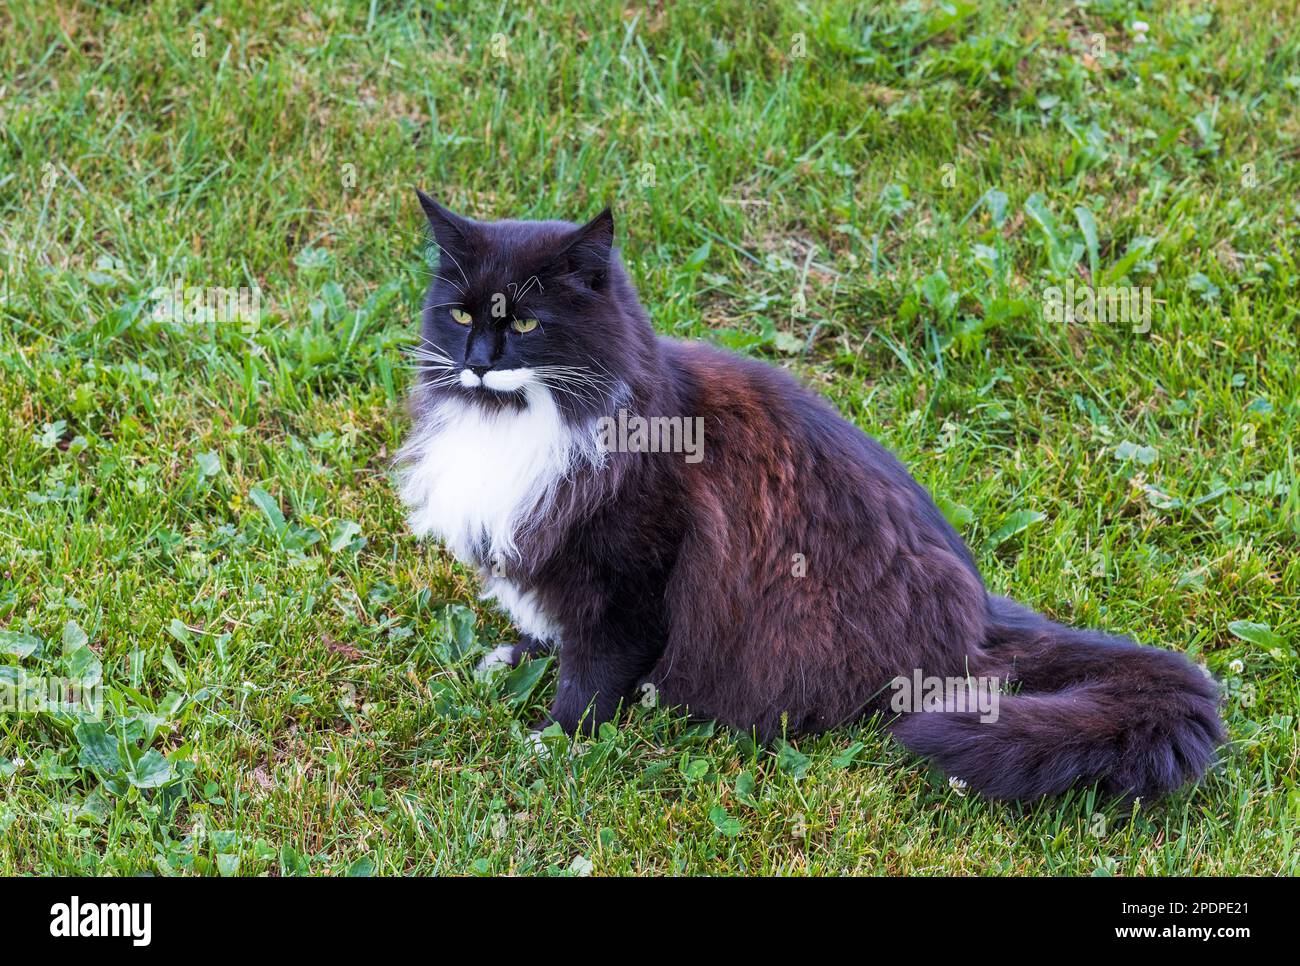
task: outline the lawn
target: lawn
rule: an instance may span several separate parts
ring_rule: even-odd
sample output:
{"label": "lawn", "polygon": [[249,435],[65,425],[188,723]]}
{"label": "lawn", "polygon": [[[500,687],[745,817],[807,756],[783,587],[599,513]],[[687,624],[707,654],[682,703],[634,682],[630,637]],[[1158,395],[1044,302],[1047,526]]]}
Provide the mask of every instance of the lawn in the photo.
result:
{"label": "lawn", "polygon": [[[1291,1],[875,4],[725,0],[646,4],[347,3],[10,2],[0,11],[0,685],[61,679],[104,687],[102,715],[42,702],[0,713],[0,873],[200,874],[1296,874],[1300,604],[1300,173],[1300,31]],[[392,482],[420,298],[431,269],[415,185],[472,217],[587,218],[611,202],[623,256],[660,333],[717,342],[792,370],[906,462],[968,539],[990,586],[1071,623],[1099,626],[1189,654],[1224,682],[1229,744],[1202,784],[1128,814],[1086,792],[1031,806],[982,802],[903,752],[873,723],[771,747],[642,707],[575,748],[538,758],[522,739],[553,688],[547,662],[480,679],[473,664],[512,631],[447,554],[408,536]],[[1067,304],[1117,286],[1149,297],[1149,313],[1128,319]],[[192,311],[161,294],[256,288],[251,309]]]}

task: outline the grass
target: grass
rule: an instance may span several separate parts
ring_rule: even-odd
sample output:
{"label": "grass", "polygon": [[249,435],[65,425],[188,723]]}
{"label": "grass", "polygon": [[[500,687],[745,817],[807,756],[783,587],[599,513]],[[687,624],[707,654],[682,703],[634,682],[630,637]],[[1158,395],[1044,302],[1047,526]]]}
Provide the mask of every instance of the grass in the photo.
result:
{"label": "grass", "polygon": [[[339,3],[315,13],[292,3],[14,3],[0,9],[0,245],[0,682],[57,675],[106,685],[103,723],[54,708],[0,716],[0,873],[521,873],[1296,874],[1300,614],[1300,314],[1298,310],[1300,39],[1289,0],[1159,3],[875,5],[717,0],[678,4]],[[503,616],[477,602],[471,575],[407,536],[390,479],[426,262],[416,184],[475,217],[585,217],[613,202],[624,256],[660,332],[713,340],[790,368],[901,456],[965,533],[991,587],[1064,619],[1187,652],[1227,682],[1230,736],[1219,767],[1198,786],[1128,817],[1085,792],[1031,808],[967,798],[868,725],[769,749],[641,708],[572,755],[536,760],[519,740],[552,688],[545,665],[481,682],[468,671],[482,651],[511,636]],[[1067,283],[1145,287],[1155,300],[1149,327],[1052,316],[1049,290]],[[172,285],[260,288],[260,318],[159,318],[150,292]]]}

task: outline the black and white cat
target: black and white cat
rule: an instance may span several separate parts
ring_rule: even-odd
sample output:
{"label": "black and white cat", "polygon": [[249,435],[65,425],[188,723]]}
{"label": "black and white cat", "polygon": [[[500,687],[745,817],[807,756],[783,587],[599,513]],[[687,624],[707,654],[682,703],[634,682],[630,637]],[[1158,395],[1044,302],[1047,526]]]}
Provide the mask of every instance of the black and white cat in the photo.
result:
{"label": "black and white cat", "polygon": [[[925,492],[890,454],[780,369],[711,348],[657,337],[613,248],[613,219],[607,210],[582,227],[566,222],[472,222],[419,195],[440,251],[440,267],[426,298],[410,435],[399,456],[401,493],[415,534],[437,539],[482,575],[484,587],[511,615],[523,636],[487,659],[514,664],[528,653],[558,648],[559,672],[550,718],[571,732],[607,721],[651,683],[661,702],[760,736],[819,732],[879,712],[902,743],[990,797],[1033,799],[1092,782],[1115,796],[1159,796],[1201,775],[1222,739],[1216,684],[1182,655],[1055,623],[985,589],[970,553]],[[647,421],[698,420],[704,435],[697,459],[645,445],[611,446],[607,426],[617,413]],[[934,704],[898,712],[889,695],[891,682],[923,676],[940,680],[1003,682],[996,716],[967,705],[963,685]]]}

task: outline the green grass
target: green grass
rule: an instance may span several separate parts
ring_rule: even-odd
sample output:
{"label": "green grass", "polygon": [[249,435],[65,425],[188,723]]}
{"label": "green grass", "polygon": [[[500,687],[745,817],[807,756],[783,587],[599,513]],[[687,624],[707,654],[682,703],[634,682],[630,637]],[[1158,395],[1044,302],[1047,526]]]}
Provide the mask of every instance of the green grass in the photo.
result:
{"label": "green grass", "polygon": [[[0,873],[775,873],[1296,874],[1300,616],[1300,315],[1298,303],[1300,36],[1289,0],[1159,3],[876,5],[715,0],[667,5],[344,2],[317,14],[288,3],[14,3],[0,9],[0,453],[0,678],[103,675],[108,704],[104,728],[56,711],[0,715]],[[758,751],[729,734],[639,709],[574,754],[536,760],[519,739],[550,694],[550,672],[479,681],[469,672],[480,652],[511,635],[503,616],[477,602],[472,576],[406,535],[389,468],[404,429],[405,357],[427,271],[415,184],[475,217],[589,217],[607,200],[615,205],[623,254],[660,332],[717,341],[792,369],[900,456],[960,524],[991,586],[1058,617],[1187,652],[1228,683],[1229,745],[1203,784],[1128,817],[1084,794],[1028,808],[967,798],[868,726]],[[1044,293],[1067,280],[1147,286],[1156,302],[1150,328],[1049,318]],[[262,288],[261,322],[155,320],[148,294],[171,283]]]}

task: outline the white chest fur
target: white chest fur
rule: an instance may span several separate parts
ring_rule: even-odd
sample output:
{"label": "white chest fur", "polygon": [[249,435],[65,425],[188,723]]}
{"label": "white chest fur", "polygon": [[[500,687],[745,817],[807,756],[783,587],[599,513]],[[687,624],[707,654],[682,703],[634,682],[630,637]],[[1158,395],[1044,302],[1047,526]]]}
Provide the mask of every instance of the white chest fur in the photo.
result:
{"label": "white chest fur", "polygon": [[575,433],[564,421],[548,388],[532,383],[524,388],[527,405],[523,410],[503,409],[494,413],[456,398],[443,401],[424,419],[401,451],[400,494],[409,509],[408,522],[416,536],[431,536],[443,542],[462,562],[481,565],[497,554],[517,556],[516,542],[523,529],[548,507],[560,482],[583,460],[600,461],[593,434]]}
{"label": "white chest fur", "polygon": [[522,591],[509,581],[499,577],[489,577],[485,582],[484,599],[494,599],[510,615],[518,629],[538,640],[558,646],[562,643],[559,628],[543,611],[535,593],[531,591]]}

